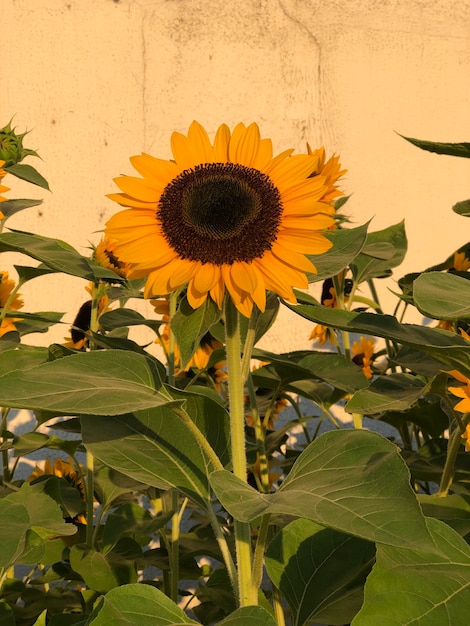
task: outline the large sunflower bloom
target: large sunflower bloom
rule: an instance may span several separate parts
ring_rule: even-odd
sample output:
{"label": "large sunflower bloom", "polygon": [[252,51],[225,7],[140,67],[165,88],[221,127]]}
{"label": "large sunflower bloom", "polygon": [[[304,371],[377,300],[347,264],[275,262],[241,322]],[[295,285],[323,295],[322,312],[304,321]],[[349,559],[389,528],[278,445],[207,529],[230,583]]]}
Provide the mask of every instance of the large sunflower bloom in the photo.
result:
{"label": "large sunflower bloom", "polygon": [[325,176],[318,174],[319,156],[313,154],[293,155],[290,149],[274,157],[271,140],[260,138],[258,126],[238,124],[231,133],[226,125],[219,126],[212,144],[203,126],[193,121],[186,136],[176,132],[170,138],[174,160],[162,160],[146,154],[131,157],[131,163],[143,178],[124,176],[114,180],[122,192],[108,196],[128,209],[114,215],[107,224],[106,235],[112,239],[119,259],[130,266],[129,278],[147,277],[144,295],[148,297],[168,294],[187,284],[187,298],[194,309],[204,303],[209,294],[221,309],[226,289],[241,314],[250,316],[254,303],[262,312],[265,308],[267,289],[292,302],[296,301],[292,287],[307,288],[306,272],[315,272],[315,267],[305,255],[324,253],[332,245],[321,232],[334,224],[334,210],[326,196],[331,193],[331,185]]}

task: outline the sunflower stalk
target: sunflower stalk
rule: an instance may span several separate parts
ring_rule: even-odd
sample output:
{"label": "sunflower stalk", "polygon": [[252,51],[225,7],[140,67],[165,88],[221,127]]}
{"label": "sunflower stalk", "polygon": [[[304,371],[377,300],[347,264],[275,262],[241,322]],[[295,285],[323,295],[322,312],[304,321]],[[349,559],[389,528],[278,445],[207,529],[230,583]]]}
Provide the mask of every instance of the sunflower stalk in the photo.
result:
{"label": "sunflower stalk", "polygon": [[[226,297],[224,309],[227,363],[229,382],[229,401],[231,445],[233,473],[239,478],[245,482],[247,481],[247,471],[245,439],[244,398],[244,388],[242,374],[240,326],[239,319],[239,314],[230,298]],[[235,544],[236,548],[239,598],[240,607],[257,604],[257,595],[252,585],[252,565],[251,530],[248,523],[235,520]]]}

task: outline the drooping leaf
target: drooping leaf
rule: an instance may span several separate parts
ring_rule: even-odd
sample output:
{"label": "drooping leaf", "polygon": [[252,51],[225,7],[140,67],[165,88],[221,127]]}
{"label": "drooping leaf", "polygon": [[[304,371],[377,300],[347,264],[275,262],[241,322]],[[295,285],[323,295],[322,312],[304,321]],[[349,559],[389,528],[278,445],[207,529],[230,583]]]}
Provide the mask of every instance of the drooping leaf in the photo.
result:
{"label": "drooping leaf", "polygon": [[100,325],[106,330],[112,330],[123,327],[139,325],[144,325],[156,330],[163,323],[160,321],[147,319],[141,314],[139,312],[132,309],[124,308],[119,308],[103,313],[100,317]]}
{"label": "drooping leaf", "polygon": [[308,274],[308,278],[309,282],[315,282],[322,281],[337,274],[350,264],[353,259],[360,253],[366,241],[368,223],[352,229],[341,229],[326,232],[325,236],[333,243],[333,247],[325,253],[320,255],[309,255],[309,259],[313,262],[317,270],[317,274]]}
{"label": "drooping leaf", "polygon": [[293,613],[293,626],[301,626],[312,621],[339,626],[349,623],[362,605],[364,582],[370,571],[375,558],[375,546],[370,542],[323,527],[310,520],[299,519],[284,527],[270,544],[266,554],[266,563],[267,571],[271,579],[287,599]]}
{"label": "drooping leaf", "polygon": [[42,204],[43,200],[35,199],[15,199],[11,200],[7,200],[6,202],[2,202],[2,212],[5,216],[9,217],[16,213],[29,208]]}
{"label": "drooping leaf", "polygon": [[59,413],[74,414],[92,413],[102,415],[123,414],[129,411],[160,405],[169,401],[156,391],[161,385],[158,371],[154,364],[153,360],[132,352],[114,350],[75,354],[22,371],[18,370],[7,373],[0,377],[0,405],[15,408],[24,408],[55,411]]}
{"label": "drooping leaf", "polygon": [[[83,442],[88,450],[104,464],[140,482],[163,489],[175,487],[203,506],[208,506],[209,490],[209,481],[208,476],[215,468],[212,458],[198,442],[194,435],[195,426],[187,415],[167,405],[120,416],[111,416],[85,415],[81,417]],[[183,402],[174,402],[179,405]]]}
{"label": "drooping leaf", "polygon": [[211,477],[211,484],[221,503],[235,519],[247,522],[267,513],[289,515],[313,520],[322,525],[372,541],[391,545],[419,547],[424,550],[432,550],[432,542],[424,522],[424,518],[409,483],[409,473],[395,445],[377,434],[367,431],[350,431],[342,430],[325,433],[312,442],[300,455],[279,490],[271,494],[261,494],[227,471],[217,471]]}
{"label": "drooping leaf", "polygon": [[0,376],[16,370],[26,370],[44,363],[48,361],[48,352],[47,348],[39,349],[31,349],[9,350],[0,353]]}
{"label": "drooping leaf", "polygon": [[451,273],[436,272],[422,273],[413,283],[413,291],[414,303],[421,313],[435,319],[443,319],[447,320],[460,319],[466,319],[470,318],[470,280]]}
{"label": "drooping leaf", "polygon": [[260,606],[246,606],[238,609],[224,619],[219,624],[219,626],[275,626],[276,623],[271,613],[270,613],[264,608]]}
{"label": "drooping leaf", "polygon": [[181,354],[181,369],[185,368],[198,347],[201,340],[204,336],[221,318],[221,312],[215,303],[208,297],[204,304],[194,310],[190,306],[186,298],[183,298],[178,309],[171,322],[172,329]]}
{"label": "drooping leaf", "polygon": [[28,182],[50,191],[48,183],[44,177],[33,167],[27,164],[22,164],[16,163],[9,166],[4,170],[20,179],[24,180]]}
{"label": "drooping leaf", "polygon": [[63,241],[17,230],[0,234],[0,252],[7,251],[20,252],[43,263],[52,270],[84,278],[88,280],[107,280],[113,282],[120,282],[124,280],[112,271],[99,265],[90,259],[81,255],[71,246]]}
{"label": "drooping leaf", "polygon": [[117,587],[108,592],[101,603],[97,605],[88,622],[88,626],[108,626],[112,625],[119,626],[135,624],[141,626],[173,626],[181,624],[196,624],[198,623],[188,618],[184,612],[171,600],[155,587],[143,584],[130,584]]}
{"label": "drooping leaf", "polygon": [[395,626],[399,624],[403,626],[457,626],[467,623],[470,610],[470,549],[463,539],[447,525],[435,519],[427,518],[427,525],[437,548],[433,554],[421,552],[418,547],[414,548],[384,545],[377,546],[377,562],[365,585],[365,598],[364,605],[352,622],[352,626]]}
{"label": "drooping leaf", "polygon": [[463,142],[459,143],[445,143],[428,141],[407,137],[400,135],[404,139],[421,149],[439,154],[462,157],[466,158],[470,158],[470,143]]}
{"label": "drooping leaf", "polygon": [[452,333],[434,328],[428,328],[412,324],[400,324],[394,316],[359,312],[353,312],[310,305],[292,305],[284,303],[292,310],[309,320],[331,326],[346,331],[387,338],[429,354],[435,359],[452,369],[456,369],[470,377],[470,344],[463,338]]}
{"label": "drooping leaf", "polygon": [[375,379],[368,388],[357,391],[347,403],[345,407],[346,411],[352,413],[359,413],[363,415],[372,414],[376,414],[388,411],[398,411],[405,410],[412,406],[425,391],[425,386],[420,378],[406,374],[395,373]]}

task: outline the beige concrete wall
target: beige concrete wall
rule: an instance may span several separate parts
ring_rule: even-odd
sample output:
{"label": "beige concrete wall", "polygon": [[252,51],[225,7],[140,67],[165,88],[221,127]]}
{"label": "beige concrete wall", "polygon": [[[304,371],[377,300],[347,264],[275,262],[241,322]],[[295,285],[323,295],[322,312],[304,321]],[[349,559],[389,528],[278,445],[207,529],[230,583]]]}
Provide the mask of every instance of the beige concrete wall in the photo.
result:
{"label": "beige concrete wall", "polygon": [[[104,195],[115,190],[111,178],[132,171],[127,158],[144,150],[162,157],[169,157],[169,136],[173,130],[185,131],[194,118],[213,132],[220,123],[258,122],[265,136],[271,136],[278,151],[291,147],[304,151],[306,141],[340,154],[348,173],[342,187],[353,196],[346,209],[357,225],[373,217],[375,231],[405,218],[412,253],[395,277],[436,263],[469,239],[468,221],[451,213],[452,204],[469,196],[469,161],[425,153],[404,142],[396,133],[439,141],[470,141],[470,0],[1,0],[0,70],[1,74],[0,125],[14,116],[18,129],[32,129],[26,145],[38,149],[44,161],[36,164],[50,182],[52,194],[27,189],[28,196],[45,197],[45,205],[11,219],[10,226],[64,239],[83,251],[117,207]],[[70,311],[69,321],[85,295],[81,280],[40,278],[25,287],[26,310],[52,309]],[[269,337],[276,350],[306,347],[310,325],[300,322],[293,325],[285,314]],[[55,333],[55,340],[65,334],[66,328]]]}

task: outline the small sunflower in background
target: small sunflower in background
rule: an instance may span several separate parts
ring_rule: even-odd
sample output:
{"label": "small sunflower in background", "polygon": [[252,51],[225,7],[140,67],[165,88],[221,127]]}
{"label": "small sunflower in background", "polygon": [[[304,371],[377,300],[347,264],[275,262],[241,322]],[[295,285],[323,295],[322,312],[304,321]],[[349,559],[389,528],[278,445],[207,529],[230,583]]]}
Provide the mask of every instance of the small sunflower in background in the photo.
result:
{"label": "small sunflower in background", "polygon": [[353,343],[351,347],[351,358],[354,363],[362,368],[365,376],[369,379],[373,377],[372,365],[374,358],[375,343],[373,338],[368,338],[361,336],[359,340]]}
{"label": "small sunflower in background", "polygon": [[264,312],[267,289],[292,302],[297,302],[292,287],[306,288],[308,284],[306,273],[314,273],[316,268],[306,255],[316,255],[327,251],[332,245],[322,232],[335,224],[334,208],[330,201],[335,188],[336,161],[329,163],[327,174],[322,174],[322,152],[292,155],[292,148],[274,156],[271,139],[261,139],[259,126],[239,124],[232,131],[225,125],[219,126],[212,144],[205,129],[193,121],[186,136],[175,131],[170,139],[174,160],[160,159],[147,154],[131,157],[131,163],[142,177],[122,176],[114,180],[122,192],[108,196],[128,209],[115,214],[107,223],[106,236],[113,240],[118,257],[130,266],[129,278],[146,278],[144,297],[164,296],[186,285],[189,304],[195,309],[204,303],[209,295],[221,309],[226,290],[239,311],[249,318],[254,305]]}
{"label": "small sunflower in background", "polygon": [[127,278],[129,267],[118,258],[115,252],[115,245],[109,238],[103,238],[94,249],[92,257],[94,261],[103,267],[110,269],[120,276],[122,278]]}
{"label": "small sunflower in background", "polygon": [[[448,391],[453,395],[461,399],[454,407],[454,410],[464,413],[470,413],[470,379],[458,371],[456,370],[446,372],[462,384],[460,387],[450,386],[448,387]],[[465,431],[461,436],[465,441],[465,451],[470,453],[470,420],[466,425]]]}
{"label": "small sunflower in background", "polygon": [[[313,329],[309,337],[310,341],[317,343],[320,348],[327,343],[334,347],[337,342],[336,335],[334,329],[322,324],[316,324]],[[327,278],[323,283],[322,287],[321,304],[329,308],[338,308],[338,303],[336,291],[332,278]]]}
{"label": "small sunflower in background", "polygon": [[[86,350],[89,342],[86,335],[90,330],[92,307],[92,299],[86,301],[81,305],[72,325],[70,332],[70,336],[65,338],[64,346],[76,350]],[[98,317],[105,312],[110,310],[108,296],[105,294],[98,299],[97,307],[98,309],[97,313]],[[91,296],[93,288],[93,282],[85,288]]]}
{"label": "small sunflower in background", "polygon": [[48,476],[53,476],[65,480],[69,486],[76,490],[79,495],[79,499],[75,498],[74,509],[80,509],[73,515],[69,515],[70,511],[64,510],[63,504],[61,504],[66,522],[71,523],[77,526],[82,525],[86,525],[87,521],[85,516],[86,500],[85,486],[81,473],[75,468],[71,459],[65,460],[56,457],[52,463],[47,458],[42,469],[37,464],[27,481],[33,484],[37,484],[38,482],[46,480]]}
{"label": "small sunflower in background", "polygon": [[[18,310],[22,308],[24,303],[21,297],[21,294],[16,293],[11,300],[11,295],[15,287],[15,281],[9,278],[8,272],[4,271],[0,271],[0,309],[8,308],[6,310]],[[15,322],[20,320],[20,318],[4,317],[0,326],[0,337],[9,332],[16,330]]]}

